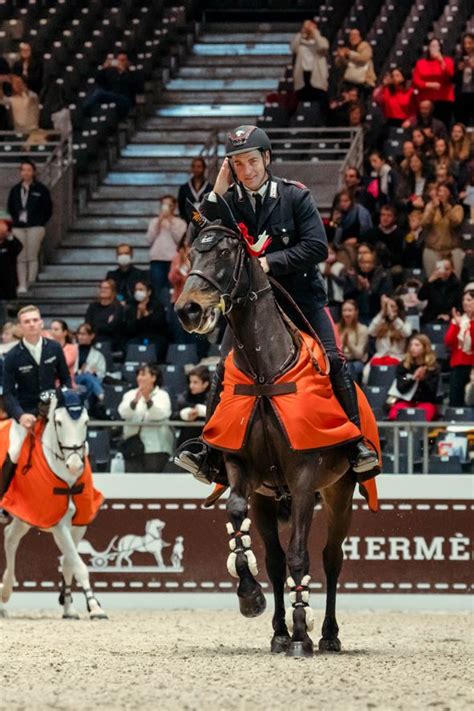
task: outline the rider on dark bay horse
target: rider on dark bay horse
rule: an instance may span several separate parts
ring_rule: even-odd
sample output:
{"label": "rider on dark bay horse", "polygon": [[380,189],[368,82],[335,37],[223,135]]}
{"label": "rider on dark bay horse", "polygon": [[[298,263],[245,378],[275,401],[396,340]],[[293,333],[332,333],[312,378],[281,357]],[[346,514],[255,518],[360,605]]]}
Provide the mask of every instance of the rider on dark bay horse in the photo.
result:
{"label": "rider on dark bay horse", "polygon": [[[256,240],[265,231],[273,240],[260,260],[262,268],[285,288],[306,317],[324,345],[330,362],[330,377],[334,393],[349,419],[361,429],[356,391],[343,354],[336,344],[333,322],[327,310],[327,295],[317,264],[327,259],[328,249],[327,239],[320,216],[309,191],[303,184],[275,177],[269,171],[272,153],[270,139],[261,128],[243,125],[229,133],[226,142],[226,157],[219,172],[213,190],[201,204],[200,210],[210,222],[219,218],[216,193],[224,197],[238,222],[243,222]],[[215,479],[216,471],[204,445],[202,451],[197,453],[183,449],[178,457],[179,463],[187,470],[210,481]],[[221,347],[221,360],[216,370],[208,402],[207,420],[212,415],[219,402],[225,357],[232,347],[232,332],[227,328]],[[351,464],[354,471],[362,475],[377,466],[377,455],[361,440],[352,447]],[[301,330],[306,330],[301,319],[288,303],[275,291],[275,296],[284,310]]]}

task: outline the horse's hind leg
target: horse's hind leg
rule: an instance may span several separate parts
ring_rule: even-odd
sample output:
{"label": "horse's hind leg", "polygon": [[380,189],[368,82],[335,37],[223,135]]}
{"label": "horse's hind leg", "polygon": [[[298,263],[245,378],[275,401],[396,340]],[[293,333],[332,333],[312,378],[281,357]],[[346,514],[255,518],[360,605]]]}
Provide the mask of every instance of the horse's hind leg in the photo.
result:
{"label": "horse's hind leg", "polygon": [[324,489],[322,493],[328,521],[328,536],[326,545],[323,551],[323,560],[327,583],[325,616],[322,628],[322,637],[319,642],[319,650],[324,651],[341,651],[341,645],[338,635],[339,630],[336,618],[336,595],[338,578],[342,567],[343,559],[342,544],[348,533],[352,515],[352,500],[355,483],[349,472],[332,486]]}
{"label": "horse's hind leg", "polygon": [[[78,613],[73,604],[72,588],[73,572],[73,562],[69,556],[64,556],[62,565],[63,573],[59,602],[63,607],[63,619],[74,620],[80,619]],[[85,526],[73,527],[71,533],[76,549],[86,530]]]}
{"label": "horse's hind leg", "polygon": [[54,537],[56,543],[63,554],[64,558],[69,560],[73,570],[73,574],[77,582],[82,588],[86,599],[90,620],[107,619],[107,615],[102,609],[98,601],[91,590],[89,576],[87,568],[78,553],[71,532],[65,523],[61,522],[50,530]]}
{"label": "horse's hind leg", "polygon": [[265,612],[266,602],[260,584],[256,581],[254,576],[258,574],[256,558],[251,548],[251,541],[249,533],[251,521],[247,517],[249,492],[239,465],[231,458],[226,463],[227,470],[231,484],[231,491],[227,504],[227,509],[230,521],[227,525],[227,531],[229,535],[229,542],[230,552],[227,563],[228,572],[234,577],[239,579],[238,593],[240,612],[247,617],[255,617]]}
{"label": "horse's hind leg", "polygon": [[[15,562],[17,549],[20,542],[23,537],[28,531],[30,527],[28,524],[14,517],[10,524],[7,525],[4,530],[4,546],[6,561],[6,567],[3,575],[1,589],[1,603],[7,603],[11,595],[15,581]],[[1,612],[0,616],[3,616]]]}
{"label": "horse's hind leg", "polygon": [[274,633],[271,643],[271,653],[285,652],[289,646],[290,638],[285,620],[284,589],[286,570],[286,560],[285,553],[280,543],[278,529],[277,504],[274,498],[256,494],[252,498],[252,509],[257,529],[264,543],[266,555],[265,559],[267,572],[273,587],[275,608],[272,622]]}

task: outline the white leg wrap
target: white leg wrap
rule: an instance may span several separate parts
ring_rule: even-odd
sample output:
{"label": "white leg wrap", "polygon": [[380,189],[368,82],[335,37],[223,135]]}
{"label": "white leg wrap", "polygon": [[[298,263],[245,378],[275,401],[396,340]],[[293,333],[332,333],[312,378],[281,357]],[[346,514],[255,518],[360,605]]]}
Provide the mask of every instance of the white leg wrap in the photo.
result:
{"label": "white leg wrap", "polygon": [[253,551],[249,550],[246,550],[245,553],[246,556],[249,569],[252,575],[256,576],[258,573],[257,561]]}
{"label": "white leg wrap", "polygon": [[230,575],[235,578],[239,578],[236,567],[237,556],[235,552],[231,552],[228,557],[227,562],[227,569]]}
{"label": "white leg wrap", "polygon": [[297,586],[294,580],[291,576],[287,578],[287,583],[290,588],[289,597],[293,607],[286,609],[285,622],[290,632],[292,632],[294,627],[293,615],[296,608],[303,607],[305,614],[305,622],[308,633],[314,629],[314,613],[312,609],[309,605],[309,590],[310,576],[306,575],[301,579],[301,584]]}
{"label": "white leg wrap", "polygon": [[312,631],[314,628],[314,613],[311,607],[307,606],[306,608],[305,606],[306,626],[308,631]]}
{"label": "white leg wrap", "polygon": [[286,609],[285,618],[285,622],[288,629],[290,633],[292,633],[294,628],[294,626],[293,615],[294,609],[295,608],[291,607]]}
{"label": "white leg wrap", "polygon": [[243,532],[248,532],[250,528],[251,522],[252,521],[248,518],[245,518],[241,525],[241,526],[240,530]]}

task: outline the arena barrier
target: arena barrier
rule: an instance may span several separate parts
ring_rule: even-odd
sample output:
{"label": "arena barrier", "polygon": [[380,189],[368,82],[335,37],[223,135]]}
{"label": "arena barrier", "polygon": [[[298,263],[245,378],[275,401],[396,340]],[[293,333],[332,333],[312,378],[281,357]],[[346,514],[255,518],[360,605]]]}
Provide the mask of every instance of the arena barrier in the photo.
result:
{"label": "arena barrier", "polygon": [[[107,607],[236,607],[235,582],[226,574],[227,549],[225,501],[206,511],[201,503],[208,490],[187,474],[98,474],[95,478],[97,487],[106,495],[106,501],[97,519],[89,528],[80,548],[84,560],[88,566],[94,588]],[[345,561],[339,587],[341,607],[463,609],[468,608],[472,579],[470,559],[473,477],[468,475],[432,476],[381,475],[378,479],[380,511],[373,515],[358,494],[354,499],[352,528],[345,544]],[[33,530],[21,544],[18,555],[17,588],[10,604],[15,608],[56,606],[61,560],[50,535]],[[311,535],[311,586],[315,594],[323,593],[325,586],[321,555],[325,534],[324,515],[318,503]],[[259,566],[259,579],[269,592],[264,569],[264,554],[255,531],[253,538]],[[0,553],[0,571],[4,566],[3,544]]]}

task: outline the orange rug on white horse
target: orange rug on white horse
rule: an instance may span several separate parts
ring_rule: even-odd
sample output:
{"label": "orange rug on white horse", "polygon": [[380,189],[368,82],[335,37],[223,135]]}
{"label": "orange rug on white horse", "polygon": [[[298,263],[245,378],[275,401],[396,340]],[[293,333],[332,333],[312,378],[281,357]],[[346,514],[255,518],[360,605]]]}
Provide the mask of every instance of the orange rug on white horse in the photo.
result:
{"label": "orange rug on white horse", "polygon": [[[51,471],[45,458],[41,442],[41,437],[44,426],[42,422],[38,421],[32,434],[26,437],[22,447],[15,475],[8,490],[0,502],[0,506],[10,514],[35,527],[47,529],[57,524],[66,513],[71,496],[76,509],[72,521],[74,526],[85,526],[91,523],[97,514],[104,500],[103,495],[94,488],[89,460],[86,457],[83,473],[71,487]],[[0,427],[0,461],[2,465],[8,452],[11,421],[5,421]]]}

